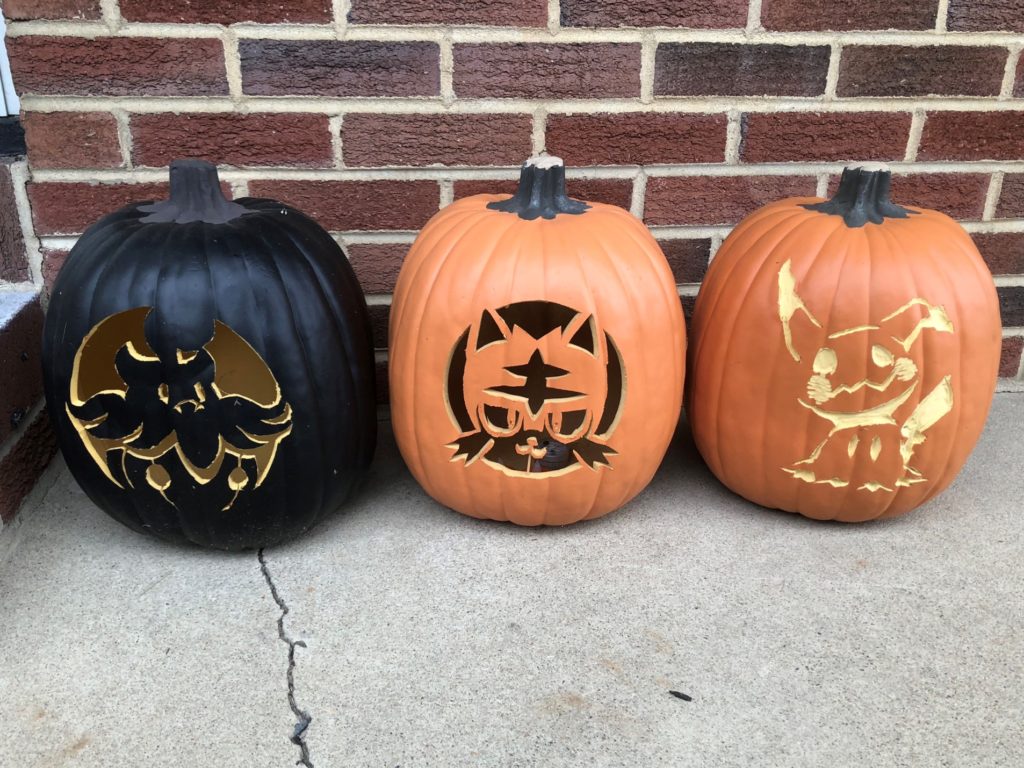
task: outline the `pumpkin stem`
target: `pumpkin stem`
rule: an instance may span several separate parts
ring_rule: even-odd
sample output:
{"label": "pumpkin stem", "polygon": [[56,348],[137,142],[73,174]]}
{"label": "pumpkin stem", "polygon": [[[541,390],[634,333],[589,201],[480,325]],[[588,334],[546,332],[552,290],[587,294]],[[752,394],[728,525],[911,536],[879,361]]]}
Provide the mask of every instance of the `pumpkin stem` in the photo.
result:
{"label": "pumpkin stem", "polygon": [[584,202],[568,198],[565,187],[565,168],[561,158],[547,155],[539,155],[528,159],[522,166],[517,192],[510,199],[488,203],[487,208],[517,214],[521,219],[531,220],[541,217],[545,219],[553,219],[559,214],[577,215],[586,211],[591,207]]}
{"label": "pumpkin stem", "polygon": [[916,212],[892,203],[889,198],[890,194],[891,172],[883,166],[866,165],[859,167],[848,167],[843,170],[838,190],[830,200],[814,204],[805,204],[804,208],[832,215],[842,216],[846,225],[852,228],[858,228],[869,222],[879,224],[886,218],[907,218],[909,214]]}
{"label": "pumpkin stem", "polygon": [[170,199],[142,206],[138,210],[150,214],[140,219],[144,223],[183,223],[201,222],[216,224],[226,223],[246,213],[246,208],[225,198],[221,190],[216,166],[206,161],[196,159],[174,160],[170,165]]}

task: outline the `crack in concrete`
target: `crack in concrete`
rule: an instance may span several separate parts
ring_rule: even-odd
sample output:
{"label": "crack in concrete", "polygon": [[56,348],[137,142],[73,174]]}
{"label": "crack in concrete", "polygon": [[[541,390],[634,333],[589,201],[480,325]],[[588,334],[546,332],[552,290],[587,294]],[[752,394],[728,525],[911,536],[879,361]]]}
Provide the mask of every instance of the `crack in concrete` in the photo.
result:
{"label": "crack in concrete", "polygon": [[288,647],[287,694],[289,706],[296,718],[296,723],[290,741],[300,748],[300,756],[296,764],[309,768],[314,768],[310,758],[308,746],[305,739],[306,732],[313,718],[297,704],[294,689],[295,647],[307,647],[303,641],[292,640],[285,630],[284,623],[285,616],[289,613],[289,609],[279,593],[269,571],[262,547],[257,553],[261,571],[270,590],[273,599],[281,611],[277,624],[279,637]]}

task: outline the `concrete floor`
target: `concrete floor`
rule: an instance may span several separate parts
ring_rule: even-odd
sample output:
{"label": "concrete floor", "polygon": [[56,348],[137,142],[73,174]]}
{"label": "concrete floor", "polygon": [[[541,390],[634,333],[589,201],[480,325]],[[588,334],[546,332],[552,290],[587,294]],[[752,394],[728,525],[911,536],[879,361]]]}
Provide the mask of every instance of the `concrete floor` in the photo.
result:
{"label": "concrete floor", "polygon": [[[701,464],[686,433],[680,435],[651,487],[625,509],[605,519],[567,529],[529,530],[471,520],[437,506],[419,491],[386,438],[368,490],[356,505],[294,544],[257,554],[228,555],[162,545],[132,533],[93,508],[58,462],[0,544],[0,766],[291,766],[303,757],[316,768],[446,766],[972,766],[1024,766],[1024,439],[1024,394],[998,395],[985,436],[956,485],[927,507],[896,521],[860,526],[820,524],[756,508],[725,491]],[[313,718],[295,744],[291,741],[304,712]],[[293,696],[289,701],[289,652],[293,655]]]}

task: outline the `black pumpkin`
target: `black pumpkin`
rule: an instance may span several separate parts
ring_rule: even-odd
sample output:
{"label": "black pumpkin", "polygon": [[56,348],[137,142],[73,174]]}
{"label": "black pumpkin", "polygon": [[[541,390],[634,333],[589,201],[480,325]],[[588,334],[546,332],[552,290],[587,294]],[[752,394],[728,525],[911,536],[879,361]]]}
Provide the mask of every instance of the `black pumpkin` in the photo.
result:
{"label": "black pumpkin", "polygon": [[302,534],[349,497],[371,461],[376,439],[374,360],[366,303],[357,279],[336,242],[310,218],[276,201],[250,198],[228,201],[221,192],[214,165],[186,159],[171,164],[169,201],[132,204],[96,222],[76,243],[54,285],[44,331],[43,360],[47,404],[64,457],[76,480],[95,503],[128,527],[168,540],[230,550],[265,546]]}

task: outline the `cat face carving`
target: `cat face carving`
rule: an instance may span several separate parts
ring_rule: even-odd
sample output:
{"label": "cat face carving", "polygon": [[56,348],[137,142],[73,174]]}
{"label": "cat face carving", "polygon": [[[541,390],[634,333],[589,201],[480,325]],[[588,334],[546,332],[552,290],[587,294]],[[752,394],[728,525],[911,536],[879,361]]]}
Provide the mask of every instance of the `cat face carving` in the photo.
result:
{"label": "cat face carving", "polygon": [[611,465],[616,452],[609,442],[624,403],[626,380],[621,358],[610,336],[601,331],[594,316],[556,303],[529,300],[483,311],[478,321],[464,331],[453,347],[446,376],[445,403],[457,434],[448,447],[453,450],[452,461],[464,461],[467,466],[479,461],[510,476],[545,478],[586,468],[594,471]]}

